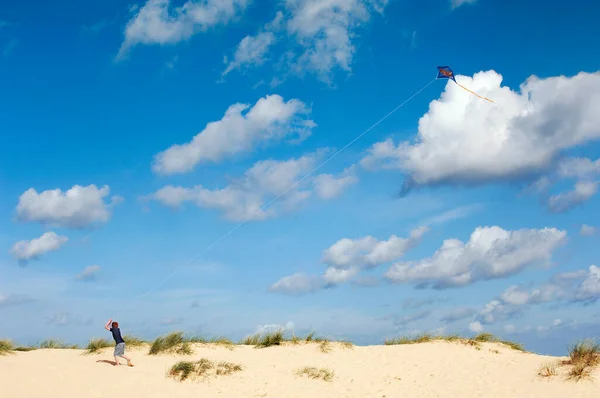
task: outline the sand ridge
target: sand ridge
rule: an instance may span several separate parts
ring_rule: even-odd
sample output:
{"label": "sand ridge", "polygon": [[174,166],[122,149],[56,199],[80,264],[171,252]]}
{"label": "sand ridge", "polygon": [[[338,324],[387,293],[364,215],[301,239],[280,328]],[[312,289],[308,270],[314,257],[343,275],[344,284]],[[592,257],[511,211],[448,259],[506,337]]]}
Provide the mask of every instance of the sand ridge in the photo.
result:
{"label": "sand ridge", "polygon": [[[65,349],[43,349],[0,356],[0,395],[15,398],[87,398],[106,398],[124,394],[131,397],[157,398],[170,397],[362,397],[401,397],[405,398],[454,397],[516,397],[539,398],[566,397],[573,398],[598,396],[600,389],[596,381],[600,376],[597,368],[592,375],[595,379],[576,382],[566,381],[565,371],[560,369],[558,376],[543,378],[536,373],[543,364],[562,359],[517,351],[496,343],[483,343],[477,348],[457,343],[436,341],[413,345],[346,347],[332,342],[330,352],[324,353],[316,343],[258,348],[238,345],[231,347],[216,345],[194,344],[194,355],[165,355],[149,356],[147,346],[127,350],[136,367],[113,366],[112,349],[105,349],[97,354],[84,355],[85,350]],[[228,375],[212,376],[205,379],[178,381],[168,375],[170,368],[178,361],[196,361],[205,358],[216,363],[224,361],[240,365],[243,369]],[[330,382],[298,375],[297,371],[306,367],[329,370],[334,373]]]}

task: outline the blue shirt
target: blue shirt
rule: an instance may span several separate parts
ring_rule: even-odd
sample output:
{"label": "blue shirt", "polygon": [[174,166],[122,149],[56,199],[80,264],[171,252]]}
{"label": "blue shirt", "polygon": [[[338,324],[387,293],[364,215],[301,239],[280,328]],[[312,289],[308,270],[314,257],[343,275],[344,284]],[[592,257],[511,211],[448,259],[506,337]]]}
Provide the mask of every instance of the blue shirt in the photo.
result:
{"label": "blue shirt", "polygon": [[111,328],[110,330],[117,345],[118,344],[123,343],[125,342],[121,336],[121,333],[119,328]]}

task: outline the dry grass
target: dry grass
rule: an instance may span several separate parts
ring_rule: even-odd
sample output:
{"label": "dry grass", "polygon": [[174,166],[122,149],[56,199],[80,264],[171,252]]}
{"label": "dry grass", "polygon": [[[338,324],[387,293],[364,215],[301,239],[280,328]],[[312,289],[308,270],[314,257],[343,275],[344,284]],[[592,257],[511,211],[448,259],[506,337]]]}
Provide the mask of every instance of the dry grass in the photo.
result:
{"label": "dry grass", "polygon": [[77,345],[70,345],[65,343],[60,340],[54,339],[43,340],[40,344],[39,342],[38,348],[43,349],[77,349],[80,347]]}
{"label": "dry grass", "polygon": [[330,342],[325,340],[320,343],[319,344],[319,348],[322,353],[327,353],[331,351],[332,349],[331,344]]}
{"label": "dry grass", "polygon": [[183,336],[183,332],[171,332],[164,336],[158,337],[151,345],[149,351],[149,355],[168,354],[190,355],[193,354],[193,350],[190,339]]}
{"label": "dry grass", "polygon": [[205,358],[203,358],[198,361],[193,362],[189,361],[180,361],[173,365],[169,371],[168,375],[180,381],[183,381],[189,379],[206,378],[210,376],[211,374],[219,376],[225,375],[229,375],[242,370],[241,365],[227,362],[220,362],[217,364]]}
{"label": "dry grass", "polygon": [[122,337],[125,342],[126,346],[131,347],[139,347],[144,346],[149,344],[149,342],[135,336],[126,335]]}
{"label": "dry grass", "polygon": [[547,364],[542,365],[538,371],[538,375],[541,377],[545,377],[547,378],[558,375],[555,365],[551,363],[547,363]]}
{"label": "dry grass", "polygon": [[[315,337],[314,332],[309,333],[306,337],[302,338],[293,334],[289,337],[286,337],[283,330],[279,330],[277,331],[269,332],[262,334],[259,333],[254,335],[249,336],[243,339],[239,344],[244,345],[252,345],[258,348],[264,348],[274,346],[279,346],[288,343],[295,345],[299,344],[302,342],[309,343],[313,342],[317,343],[330,342],[327,339]],[[346,346],[351,343],[344,342]]]}
{"label": "dry grass", "polygon": [[104,349],[112,346],[112,344],[108,339],[104,338],[93,338],[88,344],[86,348],[86,350],[84,354],[98,354]]}
{"label": "dry grass", "polygon": [[595,343],[592,341],[583,341],[575,344],[569,348],[569,359],[563,364],[572,366],[567,375],[567,380],[573,380],[578,381],[592,378],[591,374],[592,370],[600,364],[600,345]]}
{"label": "dry grass", "polygon": [[305,376],[312,379],[319,379],[327,382],[332,381],[334,375],[334,371],[323,368],[319,369],[314,367],[306,367],[298,370],[297,369],[296,374],[300,376]]}
{"label": "dry grass", "polygon": [[397,338],[385,340],[384,345],[392,345],[415,344],[437,341],[457,342],[480,349],[480,343],[492,342],[501,344],[522,352],[525,352],[523,346],[517,343],[509,341],[501,340],[489,333],[481,333],[471,338],[465,338],[455,334],[446,336],[442,335],[435,335],[427,333],[426,333],[412,337],[405,336]]}
{"label": "dry grass", "polygon": [[14,346],[11,340],[0,340],[0,355],[4,355],[11,354],[14,350]]}

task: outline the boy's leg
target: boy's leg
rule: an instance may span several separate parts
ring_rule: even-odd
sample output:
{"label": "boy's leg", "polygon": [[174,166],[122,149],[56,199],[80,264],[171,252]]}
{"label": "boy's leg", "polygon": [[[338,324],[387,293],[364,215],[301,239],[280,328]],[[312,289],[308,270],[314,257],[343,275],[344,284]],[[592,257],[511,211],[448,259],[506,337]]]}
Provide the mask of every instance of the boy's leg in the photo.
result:
{"label": "boy's leg", "polygon": [[115,360],[115,365],[120,365],[119,361],[117,356],[116,355],[114,356]]}

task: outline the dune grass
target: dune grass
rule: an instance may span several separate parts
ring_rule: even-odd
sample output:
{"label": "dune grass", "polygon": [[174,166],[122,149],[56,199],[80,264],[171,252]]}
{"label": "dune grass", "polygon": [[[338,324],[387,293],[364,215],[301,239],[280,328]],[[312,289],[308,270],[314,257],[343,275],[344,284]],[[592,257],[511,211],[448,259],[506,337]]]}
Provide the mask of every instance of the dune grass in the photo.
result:
{"label": "dune grass", "polygon": [[436,335],[429,333],[425,333],[412,337],[404,336],[398,338],[385,340],[384,345],[393,345],[414,344],[425,343],[435,341],[439,341],[458,342],[478,348],[480,347],[480,343],[491,342],[501,344],[518,351],[525,352],[525,350],[521,344],[514,342],[500,339],[489,333],[482,333],[470,338],[465,338],[455,334],[451,335]]}
{"label": "dune grass", "polygon": [[335,373],[331,370],[323,368],[319,369],[315,367],[304,367],[306,368],[299,369],[295,372],[299,376],[305,376],[311,379],[319,379],[327,382],[332,381]]}
{"label": "dune grass", "polygon": [[112,342],[105,338],[93,338],[88,344],[86,348],[85,354],[89,354],[100,353],[103,349],[113,346]]}
{"label": "dune grass", "polygon": [[[268,332],[262,334],[258,333],[247,337],[238,343],[244,345],[251,345],[257,348],[263,348],[282,345],[285,343],[289,343],[295,345],[302,343],[320,343],[327,351],[328,347],[328,344],[333,341],[323,338],[315,337],[315,333],[313,331],[303,338],[293,334],[289,337],[286,337],[283,330],[276,330],[278,331]],[[354,346],[349,342],[344,341],[339,343],[346,348],[351,348]]]}
{"label": "dune grass", "polygon": [[4,340],[0,340],[0,355],[4,355],[11,354],[14,350],[14,346],[11,340],[6,340],[2,339]]}
{"label": "dune grass", "polygon": [[47,339],[49,340],[45,340],[38,344],[38,348],[43,349],[77,349],[80,347],[77,345],[70,345],[65,343],[60,340],[56,339]]}
{"label": "dune grass", "polygon": [[149,355],[168,354],[190,355],[193,354],[193,350],[190,339],[183,336],[183,332],[179,331],[170,333],[164,336],[158,337],[151,345],[149,351]]}
{"label": "dune grass", "polygon": [[182,361],[178,362],[172,366],[168,373],[168,375],[180,381],[184,381],[188,379],[205,378],[209,377],[211,374],[216,376],[229,375],[235,372],[241,371],[242,369],[241,365],[227,362],[220,362],[216,364],[213,361],[203,358],[198,361]]}
{"label": "dune grass", "polygon": [[590,379],[592,370],[600,364],[600,345],[590,340],[586,340],[574,344],[573,346],[569,347],[569,359],[562,364],[571,366],[566,379],[578,381],[585,379]]}
{"label": "dune grass", "polygon": [[556,366],[552,363],[546,363],[539,368],[538,373],[539,376],[548,378],[554,376],[558,375],[556,368]]}

